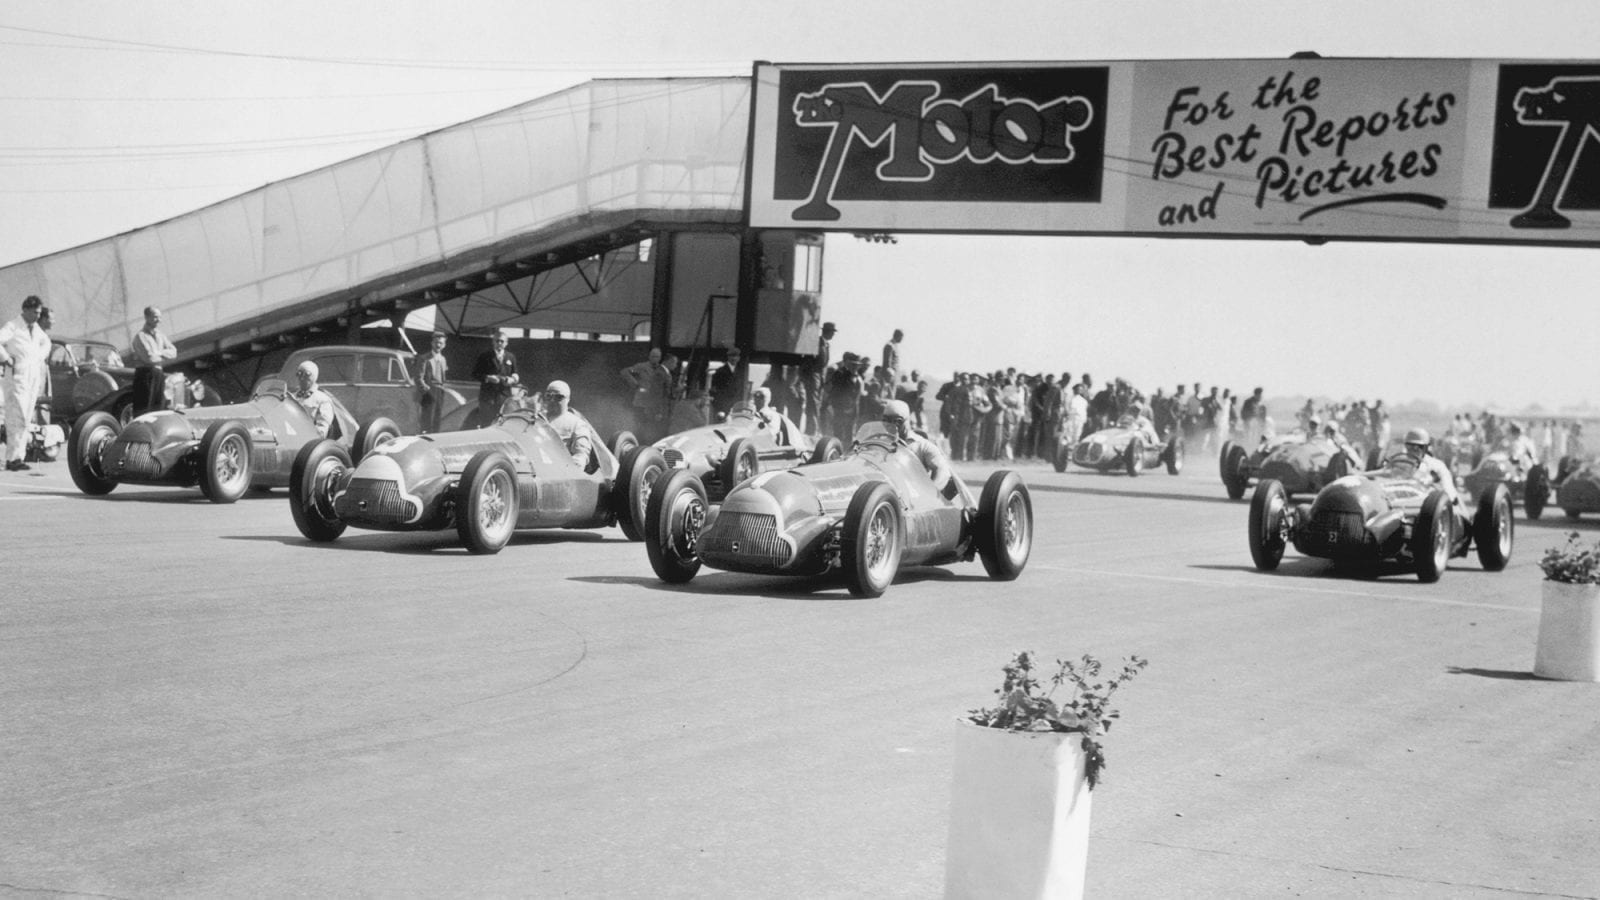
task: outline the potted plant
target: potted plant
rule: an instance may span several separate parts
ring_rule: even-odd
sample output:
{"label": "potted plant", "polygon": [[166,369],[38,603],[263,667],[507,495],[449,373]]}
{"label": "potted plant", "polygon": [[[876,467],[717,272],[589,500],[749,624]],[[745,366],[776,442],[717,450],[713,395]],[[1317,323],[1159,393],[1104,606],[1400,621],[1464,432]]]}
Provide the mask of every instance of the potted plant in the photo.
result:
{"label": "potted plant", "polygon": [[1600,543],[1586,547],[1579,543],[1579,534],[1571,532],[1564,545],[1547,549],[1539,564],[1545,576],[1534,671],[1537,676],[1559,680],[1600,681]]}
{"label": "potted plant", "polygon": [[958,724],[954,752],[951,812],[946,867],[946,898],[1079,897],[1084,893],[1091,791],[1099,782],[1106,765],[1101,739],[1120,714],[1110,705],[1115,692],[1149,663],[1136,655],[1126,659],[1120,672],[1102,678],[1103,664],[1089,654],[1078,660],[1059,660],[1045,687],[1033,655],[1025,650],[1006,664],[996,706],[971,710]]}

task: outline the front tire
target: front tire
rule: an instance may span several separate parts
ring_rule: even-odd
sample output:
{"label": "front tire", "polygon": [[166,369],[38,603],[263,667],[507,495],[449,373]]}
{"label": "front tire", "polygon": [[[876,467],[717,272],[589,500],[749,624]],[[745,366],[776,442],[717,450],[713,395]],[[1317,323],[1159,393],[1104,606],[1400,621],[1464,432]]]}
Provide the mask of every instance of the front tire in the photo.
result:
{"label": "front tire", "polygon": [[1248,453],[1245,448],[1229,440],[1225,443],[1219,456],[1219,466],[1221,477],[1229,498],[1236,500],[1243,498],[1248,486],[1248,477],[1243,471],[1243,467],[1248,457]]}
{"label": "front tire", "polygon": [[723,460],[717,469],[724,496],[731,491],[740,483],[759,473],[759,456],[755,444],[746,438],[738,438],[731,443]]}
{"label": "front tire", "polygon": [[1426,583],[1437,582],[1446,568],[1452,547],[1455,515],[1447,496],[1442,490],[1433,490],[1426,499],[1413,525],[1410,549],[1416,563],[1419,582]]}
{"label": "front tire", "polygon": [[354,460],[364,459],[373,449],[402,435],[398,424],[389,418],[378,417],[359,427],[355,436],[350,453]]}
{"label": "front tire", "polygon": [[1063,440],[1057,442],[1053,463],[1056,472],[1063,473],[1067,470],[1072,455],[1073,443]]}
{"label": "front tire", "polygon": [[1539,519],[1548,503],[1551,491],[1548,472],[1544,464],[1536,464],[1530,469],[1524,485],[1524,505],[1527,518],[1535,521]]}
{"label": "front tire", "polygon": [[1136,437],[1131,439],[1126,449],[1125,462],[1126,473],[1131,477],[1136,477],[1142,473],[1144,447],[1141,438]]}
{"label": "front tire", "polygon": [[1266,479],[1259,483],[1252,497],[1248,522],[1249,531],[1248,538],[1252,560],[1259,571],[1271,571],[1277,568],[1284,554],[1287,542],[1284,535],[1284,524],[1286,516],[1287,494],[1281,483],[1274,479]]}
{"label": "front tire", "polygon": [[1033,533],[1033,513],[1030,492],[1017,473],[1001,469],[990,475],[980,496],[975,522],[975,544],[986,571],[993,580],[1008,581],[1016,579],[1025,566],[1029,558]]}
{"label": "front tire", "polygon": [[633,431],[624,430],[618,432],[613,438],[609,448],[613,455],[620,460],[624,458],[629,450],[641,445]]}
{"label": "front tire", "polygon": [[669,469],[664,456],[656,447],[635,444],[624,451],[615,486],[618,524],[629,541],[644,540],[649,502],[653,488]]}
{"label": "front tire", "polygon": [[810,462],[814,464],[836,460],[843,456],[844,448],[842,442],[835,436],[824,436],[817,441],[810,458]]}
{"label": "front tire", "polygon": [[116,439],[123,427],[114,416],[105,412],[91,412],[83,415],[74,423],[68,443],[68,464],[73,483],[85,494],[98,496],[110,493],[119,483],[104,472],[101,462],[101,454],[104,447]]}
{"label": "front tire", "polygon": [[1514,526],[1509,489],[1502,483],[1496,483],[1485,489],[1480,495],[1473,521],[1473,538],[1476,544],[1478,559],[1486,571],[1501,571],[1506,567],[1511,556],[1514,538]]}
{"label": "front tire", "polygon": [[1185,460],[1185,449],[1183,443],[1177,436],[1170,439],[1167,447],[1163,455],[1169,474],[1175,476],[1181,473]]}
{"label": "front tire", "polygon": [[646,551],[653,570],[662,581],[675,584],[687,583],[697,574],[703,564],[696,548],[709,505],[703,482],[685,469],[672,472],[650,492],[644,524]]}
{"label": "front tire", "polygon": [[338,517],[333,508],[332,487],[352,463],[350,453],[335,441],[324,439],[304,445],[297,455],[291,469],[289,500],[295,524],[304,537],[314,542],[330,542],[338,538],[348,526]]}
{"label": "front tire", "polygon": [[897,573],[904,546],[903,522],[901,510],[892,488],[885,482],[871,482],[859,486],[852,497],[843,522],[841,538],[841,564],[851,593],[859,597],[879,597],[887,590]]}
{"label": "front tire", "polygon": [[518,499],[516,475],[510,460],[500,451],[484,450],[474,455],[468,463],[456,488],[455,511],[458,534],[469,552],[476,554],[491,554],[499,552],[508,542],[516,526],[518,514]]}
{"label": "front tire", "polygon": [[200,485],[203,494],[214,503],[226,504],[235,502],[243,496],[250,486],[252,479],[251,439],[244,425],[236,420],[221,420],[211,424],[202,437],[199,448],[201,458]]}

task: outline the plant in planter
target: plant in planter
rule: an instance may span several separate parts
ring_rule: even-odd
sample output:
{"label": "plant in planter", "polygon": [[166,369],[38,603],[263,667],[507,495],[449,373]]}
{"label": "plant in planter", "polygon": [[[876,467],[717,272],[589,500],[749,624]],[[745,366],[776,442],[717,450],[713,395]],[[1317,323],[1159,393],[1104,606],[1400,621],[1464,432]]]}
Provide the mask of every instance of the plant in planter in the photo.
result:
{"label": "plant in planter", "polygon": [[1600,543],[1587,547],[1581,544],[1577,532],[1571,532],[1564,545],[1547,549],[1539,563],[1544,575],[1540,622],[1533,674],[1546,678],[1581,681],[1600,681]]}
{"label": "plant in planter", "polygon": [[997,693],[998,706],[971,710],[959,722],[956,736],[946,879],[946,897],[1081,897],[1086,871],[1091,789],[1100,781],[1106,761],[1100,740],[1120,714],[1110,704],[1118,689],[1149,664],[1137,656],[1128,657],[1117,674],[1102,678],[1104,664],[1088,654],[1077,660],[1059,660],[1046,685],[1031,653],[1021,652],[1004,667],[1004,679]]}

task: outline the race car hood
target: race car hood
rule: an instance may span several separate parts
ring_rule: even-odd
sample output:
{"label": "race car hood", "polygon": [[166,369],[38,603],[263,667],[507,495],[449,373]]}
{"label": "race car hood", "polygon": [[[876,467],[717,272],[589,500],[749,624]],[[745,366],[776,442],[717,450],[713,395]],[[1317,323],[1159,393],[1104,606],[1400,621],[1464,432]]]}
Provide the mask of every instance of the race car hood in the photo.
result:
{"label": "race car hood", "polygon": [[243,403],[213,407],[198,407],[182,410],[160,410],[147,413],[136,418],[123,428],[120,438],[123,442],[146,443],[156,449],[200,440],[210,425],[218,421],[234,420],[244,425],[254,443],[275,443],[277,438],[253,404]]}
{"label": "race car hood", "polygon": [[380,477],[393,480],[397,472],[404,475],[406,483],[415,485],[425,480],[448,473],[460,474],[474,455],[485,450],[498,450],[514,461],[524,456],[518,443],[508,434],[494,427],[468,431],[446,432],[421,436],[404,436],[385,443],[375,449],[355,467],[355,477]]}
{"label": "race car hood", "polygon": [[1317,494],[1312,506],[1313,518],[1320,512],[1347,514],[1360,514],[1364,520],[1389,510],[1391,505],[1383,484],[1377,480],[1356,475],[1352,475],[1333,481]]}
{"label": "race car hood", "polygon": [[1512,480],[1516,477],[1508,453],[1501,451],[1496,451],[1485,457],[1471,475],[1474,480],[1485,481],[1495,481]]}

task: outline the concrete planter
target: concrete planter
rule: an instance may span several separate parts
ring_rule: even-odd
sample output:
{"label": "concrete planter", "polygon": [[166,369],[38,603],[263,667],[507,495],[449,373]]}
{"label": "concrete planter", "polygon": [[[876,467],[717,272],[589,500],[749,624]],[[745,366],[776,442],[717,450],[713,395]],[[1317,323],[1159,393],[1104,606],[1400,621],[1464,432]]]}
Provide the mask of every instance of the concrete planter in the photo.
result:
{"label": "concrete planter", "polygon": [[1003,900],[1010,898],[1079,898],[1083,896],[1092,798],[1085,777],[1086,758],[1081,746],[1082,734],[1018,732],[987,728],[960,721],[955,735],[951,811],[947,853],[945,897]]}
{"label": "concrete planter", "polygon": [[1600,584],[1571,584],[1545,580],[1544,584],[1534,674],[1544,678],[1574,681],[1600,681]]}

